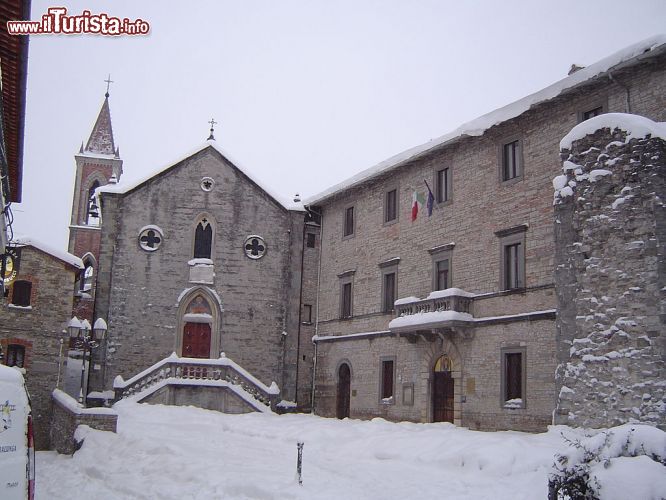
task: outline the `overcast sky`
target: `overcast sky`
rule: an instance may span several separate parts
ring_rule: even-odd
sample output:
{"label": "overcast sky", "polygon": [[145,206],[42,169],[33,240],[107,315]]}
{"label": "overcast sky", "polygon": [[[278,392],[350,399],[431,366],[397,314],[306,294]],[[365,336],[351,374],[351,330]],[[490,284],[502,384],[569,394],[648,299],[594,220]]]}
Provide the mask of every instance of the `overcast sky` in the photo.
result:
{"label": "overcast sky", "polygon": [[448,132],[467,121],[542,88],[566,76],[571,63],[588,65],[632,43],[665,31],[666,4],[665,0],[485,1],[292,0],[179,2],[126,0],[56,2],[32,0],[32,19],[39,19],[51,5],[64,5],[75,15],[86,9],[119,17],[141,18],[152,26],[149,36],[121,37],[48,35],[30,37],[22,204],[14,204],[15,233],[31,235],[60,248],[66,248],[75,169],[74,155],[87,139],[104,98],[106,75],[111,74],[110,104],[115,140],[124,161],[123,183],[139,179],[157,168],[171,164],[206,141],[211,117],[218,121],[215,134],[218,144],[244,167],[280,194],[310,196],[401,151]]}

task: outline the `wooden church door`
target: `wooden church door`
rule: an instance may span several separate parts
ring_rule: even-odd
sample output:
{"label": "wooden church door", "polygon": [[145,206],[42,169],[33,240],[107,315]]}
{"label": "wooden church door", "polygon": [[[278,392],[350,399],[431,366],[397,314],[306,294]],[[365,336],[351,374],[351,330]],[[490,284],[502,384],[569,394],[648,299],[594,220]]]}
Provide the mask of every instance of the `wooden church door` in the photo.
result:
{"label": "wooden church door", "polygon": [[449,422],[453,423],[454,403],[454,380],[451,375],[451,367],[449,358],[442,356],[436,363],[433,375],[432,393],[433,411],[433,422]]}
{"label": "wooden church door", "polygon": [[339,367],[336,407],[337,405],[336,415],[339,420],[350,416],[350,389],[351,375],[349,366],[345,362]]}
{"label": "wooden church door", "polygon": [[182,356],[186,357],[197,358],[210,358],[211,338],[211,326],[207,323],[191,323],[187,322],[184,327]]}

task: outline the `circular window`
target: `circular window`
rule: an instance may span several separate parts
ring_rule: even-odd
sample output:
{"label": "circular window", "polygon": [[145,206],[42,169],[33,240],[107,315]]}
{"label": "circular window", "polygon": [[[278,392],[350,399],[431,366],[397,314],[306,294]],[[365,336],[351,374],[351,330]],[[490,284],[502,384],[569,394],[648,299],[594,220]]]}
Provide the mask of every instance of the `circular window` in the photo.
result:
{"label": "circular window", "polygon": [[206,192],[210,192],[213,189],[215,182],[211,177],[205,177],[203,178],[202,178],[200,186],[202,190]]}
{"label": "circular window", "polygon": [[161,229],[157,226],[149,225],[142,228],[139,233],[138,241],[141,248],[146,251],[151,252],[157,250],[162,243],[164,238]]}
{"label": "circular window", "polygon": [[247,257],[251,259],[259,259],[265,255],[266,251],[266,244],[264,240],[261,236],[255,235],[251,235],[246,238],[244,246],[244,250]]}

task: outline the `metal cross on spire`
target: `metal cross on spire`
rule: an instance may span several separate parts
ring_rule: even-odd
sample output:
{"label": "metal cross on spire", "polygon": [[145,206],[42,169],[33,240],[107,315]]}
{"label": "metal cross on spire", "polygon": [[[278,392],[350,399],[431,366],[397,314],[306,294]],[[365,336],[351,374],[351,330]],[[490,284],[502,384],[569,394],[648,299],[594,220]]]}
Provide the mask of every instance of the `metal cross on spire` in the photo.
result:
{"label": "metal cross on spire", "polygon": [[106,90],[105,97],[109,98],[109,88],[111,83],[113,83],[113,82],[110,78],[110,74],[109,74],[107,79],[105,80],[104,80],[107,84],[107,88]]}
{"label": "metal cross on spire", "polygon": [[213,118],[208,122],[211,126],[210,130],[210,134],[207,140],[215,140],[214,135],[214,125],[218,123]]}

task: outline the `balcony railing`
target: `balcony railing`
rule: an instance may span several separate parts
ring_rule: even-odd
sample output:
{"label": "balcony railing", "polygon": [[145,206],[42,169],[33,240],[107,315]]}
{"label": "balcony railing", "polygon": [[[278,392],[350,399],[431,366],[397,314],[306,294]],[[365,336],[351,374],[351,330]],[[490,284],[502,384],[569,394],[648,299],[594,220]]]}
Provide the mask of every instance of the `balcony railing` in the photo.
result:
{"label": "balcony railing", "polygon": [[394,332],[406,332],[441,328],[462,326],[473,321],[473,299],[474,295],[457,288],[449,288],[449,289],[433,292],[425,299],[411,297],[400,299],[395,302],[395,308],[396,318],[389,323],[389,329]]}

